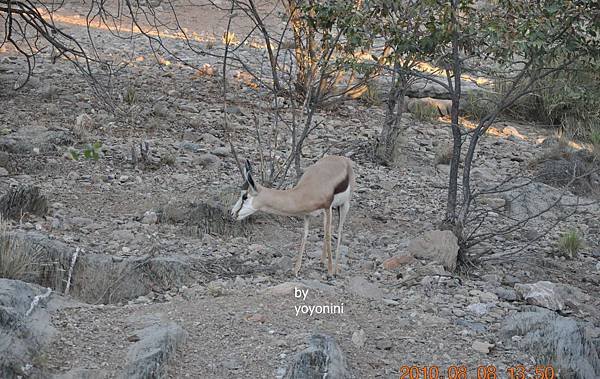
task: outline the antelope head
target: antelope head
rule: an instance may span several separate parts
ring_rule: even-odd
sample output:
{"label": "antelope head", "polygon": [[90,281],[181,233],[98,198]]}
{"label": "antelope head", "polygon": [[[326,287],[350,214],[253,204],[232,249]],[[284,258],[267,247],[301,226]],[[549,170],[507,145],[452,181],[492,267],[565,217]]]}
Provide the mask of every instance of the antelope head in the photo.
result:
{"label": "antelope head", "polygon": [[238,201],[236,202],[231,211],[231,215],[237,220],[242,220],[259,210],[253,206],[253,199],[259,194],[260,188],[255,183],[252,177],[252,169],[249,161],[246,160],[243,172],[244,182]]}

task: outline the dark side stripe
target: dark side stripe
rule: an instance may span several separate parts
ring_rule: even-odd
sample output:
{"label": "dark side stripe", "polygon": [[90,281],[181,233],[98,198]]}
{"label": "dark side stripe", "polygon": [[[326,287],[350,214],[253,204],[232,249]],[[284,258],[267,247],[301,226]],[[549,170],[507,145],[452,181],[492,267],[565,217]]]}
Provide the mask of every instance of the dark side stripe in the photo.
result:
{"label": "dark side stripe", "polygon": [[337,185],[334,190],[334,195],[344,192],[348,188],[349,184],[349,174],[347,169],[347,171],[344,180]]}

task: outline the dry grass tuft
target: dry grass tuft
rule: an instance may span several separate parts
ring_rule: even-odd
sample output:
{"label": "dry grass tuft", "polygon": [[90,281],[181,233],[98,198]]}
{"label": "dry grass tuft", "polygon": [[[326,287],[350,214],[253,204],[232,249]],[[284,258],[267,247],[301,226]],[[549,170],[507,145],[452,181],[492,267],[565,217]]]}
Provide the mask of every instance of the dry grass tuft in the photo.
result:
{"label": "dry grass tuft", "polygon": [[583,240],[580,235],[578,231],[573,229],[563,234],[560,238],[558,242],[558,250],[562,255],[571,259],[575,258],[584,245]]}
{"label": "dry grass tuft", "polygon": [[6,223],[0,219],[0,278],[6,278],[27,281],[31,281],[39,276],[40,267],[40,263],[42,256],[42,248],[33,243],[10,233]]}
{"label": "dry grass tuft", "polygon": [[19,220],[24,214],[29,213],[42,216],[46,214],[47,210],[47,200],[38,187],[25,185],[14,188],[10,188],[7,193],[0,197],[0,216],[17,220]]}

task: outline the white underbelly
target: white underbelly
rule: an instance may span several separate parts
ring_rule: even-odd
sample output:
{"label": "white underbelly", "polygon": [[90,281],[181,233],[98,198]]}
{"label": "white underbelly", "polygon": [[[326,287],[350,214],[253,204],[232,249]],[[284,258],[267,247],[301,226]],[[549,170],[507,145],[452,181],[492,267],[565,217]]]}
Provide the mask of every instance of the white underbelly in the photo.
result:
{"label": "white underbelly", "polygon": [[343,192],[339,193],[335,195],[334,196],[332,204],[332,208],[336,208],[350,201],[350,186],[348,186],[346,190]]}

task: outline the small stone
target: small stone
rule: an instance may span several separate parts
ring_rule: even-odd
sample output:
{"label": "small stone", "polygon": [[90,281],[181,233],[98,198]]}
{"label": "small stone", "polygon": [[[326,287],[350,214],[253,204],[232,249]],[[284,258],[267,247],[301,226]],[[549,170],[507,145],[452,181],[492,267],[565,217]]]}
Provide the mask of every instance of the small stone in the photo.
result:
{"label": "small stone", "polygon": [[215,167],[219,165],[221,161],[219,157],[213,154],[209,153],[205,153],[198,156],[198,162],[201,166],[206,167]]}
{"label": "small stone", "polygon": [[200,138],[203,142],[207,144],[218,145],[223,145],[223,142],[217,137],[209,133],[205,133],[201,134]]}
{"label": "small stone", "polygon": [[362,348],[365,344],[366,340],[366,336],[364,331],[363,329],[359,329],[352,334],[352,338],[351,338],[354,345],[358,348]]}
{"label": "small stone", "polygon": [[150,225],[158,223],[158,215],[153,211],[146,211],[141,221],[143,225],[144,224]]}
{"label": "small stone", "polygon": [[223,363],[223,367],[228,369],[231,370],[236,370],[242,368],[242,364],[239,360],[235,359],[229,359],[231,360],[227,360]]}
{"label": "small stone", "polygon": [[375,347],[380,350],[391,350],[393,346],[393,345],[390,339],[379,339],[381,340],[377,340],[375,344]]}
{"label": "small stone", "polygon": [[410,255],[420,258],[430,259],[443,264],[445,268],[450,271],[454,271],[456,264],[459,247],[456,236],[452,232],[448,231],[433,230],[426,232],[422,235],[410,241],[408,248]]}
{"label": "small stone", "polygon": [[134,304],[145,304],[150,302],[150,298],[149,300],[146,296],[140,296],[134,300]]}
{"label": "small stone", "polygon": [[496,274],[486,274],[481,277],[484,281],[485,281],[489,283],[500,283],[501,281],[500,276]]}
{"label": "small stone", "polygon": [[497,287],[494,291],[498,297],[500,299],[508,301],[516,301],[517,299],[517,293],[513,289],[502,287]]}
{"label": "small stone", "polygon": [[211,153],[219,157],[226,157],[230,155],[231,153],[230,148],[226,147],[222,146],[224,147],[217,147],[213,149]]}
{"label": "small stone", "polygon": [[455,316],[460,317],[464,317],[466,314],[463,310],[458,308],[454,308],[453,310],[452,308],[452,312]]}
{"label": "small stone", "polygon": [[251,322],[265,323],[267,321],[267,317],[263,314],[254,314],[252,315],[248,315],[244,317],[245,320]]}
{"label": "small stone", "polygon": [[491,348],[492,348],[496,345],[485,342],[479,341],[474,341],[472,345],[472,348],[476,351],[483,354],[489,354]]}
{"label": "small stone", "polygon": [[242,277],[238,275],[235,279],[234,282],[234,286],[237,287],[243,287],[246,283],[246,282]]}
{"label": "small stone", "polygon": [[348,291],[354,295],[374,300],[378,300],[383,298],[383,291],[376,285],[366,280],[365,278],[356,276],[349,279],[348,284]]}
{"label": "small stone", "polygon": [[168,108],[168,104],[164,101],[159,101],[153,106],[153,111],[156,116],[162,117],[166,117],[169,113]]}
{"label": "small stone", "polygon": [[93,128],[94,124],[93,119],[88,115],[84,113],[79,115],[76,119],[75,126],[81,130],[89,130]]}
{"label": "small stone", "polygon": [[8,176],[9,174],[8,170],[3,167],[0,167],[0,176],[5,177],[3,176]]}
{"label": "small stone", "polygon": [[278,285],[272,287],[266,288],[263,292],[270,294],[279,296],[284,295],[294,295],[294,288],[302,289],[306,289],[306,285],[302,283],[298,282],[285,282]]}
{"label": "small stone", "polygon": [[479,295],[479,298],[482,303],[494,303],[498,301],[498,296],[495,294],[487,292],[484,292]]}
{"label": "small stone", "polygon": [[131,231],[127,230],[117,230],[112,233],[113,240],[114,239],[120,241],[126,241],[124,242],[132,241],[135,237],[133,233]]}
{"label": "small stone", "polygon": [[470,304],[467,308],[468,311],[478,316],[482,316],[488,313],[488,305],[481,303],[473,303],[475,304]]}
{"label": "small stone", "polygon": [[407,255],[403,255],[399,256],[395,256],[387,259],[383,262],[383,268],[390,271],[395,269],[403,265],[409,264],[415,260],[413,256]]}
{"label": "small stone", "polygon": [[397,301],[390,299],[385,299],[384,297],[383,302],[387,305],[392,306],[396,306],[401,304]]}

